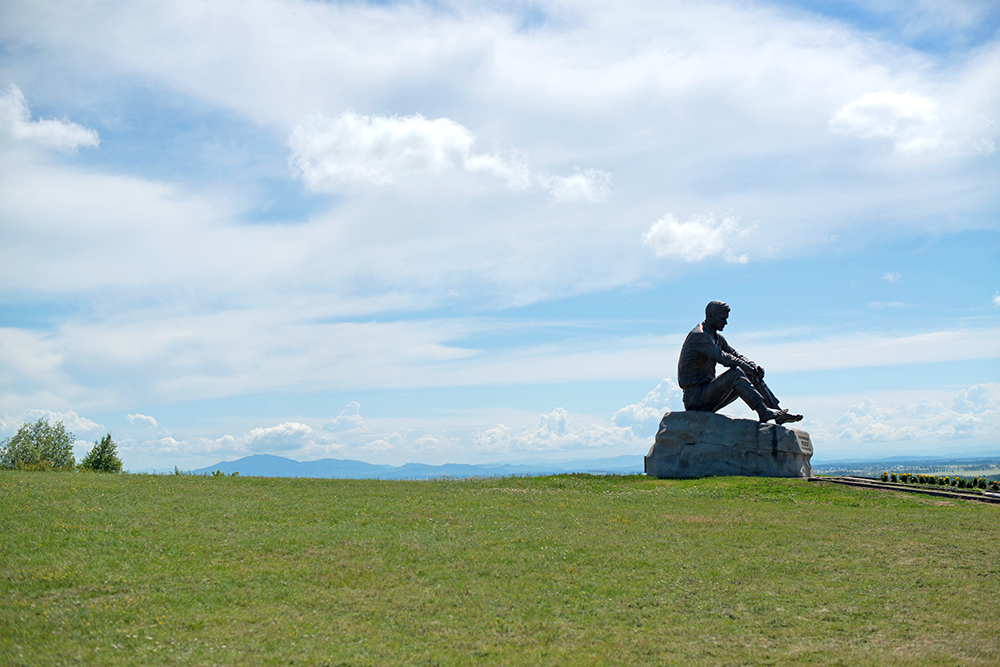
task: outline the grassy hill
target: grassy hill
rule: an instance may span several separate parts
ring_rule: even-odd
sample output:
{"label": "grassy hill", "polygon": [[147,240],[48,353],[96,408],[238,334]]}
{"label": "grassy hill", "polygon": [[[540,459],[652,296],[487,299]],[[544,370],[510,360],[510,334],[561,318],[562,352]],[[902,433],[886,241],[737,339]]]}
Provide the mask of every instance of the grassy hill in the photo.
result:
{"label": "grassy hill", "polygon": [[640,664],[691,665],[1000,665],[1000,507],[790,480],[714,478],[681,481],[585,475],[467,480],[397,481],[3,472],[0,478],[0,663],[6,665],[102,664],[196,665],[567,665]]}

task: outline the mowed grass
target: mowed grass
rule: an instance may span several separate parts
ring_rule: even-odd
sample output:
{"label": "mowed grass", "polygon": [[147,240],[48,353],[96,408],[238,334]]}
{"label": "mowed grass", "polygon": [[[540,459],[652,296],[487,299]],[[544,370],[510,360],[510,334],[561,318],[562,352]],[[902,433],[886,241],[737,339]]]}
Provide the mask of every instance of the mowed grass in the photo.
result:
{"label": "mowed grass", "polygon": [[727,478],[653,480],[638,476],[568,476],[469,480],[377,481],[0,472],[0,661],[5,665],[101,664],[282,665],[805,665],[1000,665],[1000,507],[794,480]]}

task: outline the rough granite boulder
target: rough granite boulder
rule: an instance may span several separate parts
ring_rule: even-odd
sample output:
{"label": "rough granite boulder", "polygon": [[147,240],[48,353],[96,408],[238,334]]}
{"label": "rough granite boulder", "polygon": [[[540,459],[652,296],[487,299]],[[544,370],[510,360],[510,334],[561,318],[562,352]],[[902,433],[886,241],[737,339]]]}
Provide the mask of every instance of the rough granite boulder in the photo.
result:
{"label": "rough granite boulder", "polygon": [[757,421],[733,418],[710,412],[685,411],[666,413],[661,421],[654,443],[645,459],[646,475],[663,478],[674,478],[719,475],[735,475],[802,478],[813,476],[810,461],[813,451],[809,434],[803,431],[773,424],[762,424]]}

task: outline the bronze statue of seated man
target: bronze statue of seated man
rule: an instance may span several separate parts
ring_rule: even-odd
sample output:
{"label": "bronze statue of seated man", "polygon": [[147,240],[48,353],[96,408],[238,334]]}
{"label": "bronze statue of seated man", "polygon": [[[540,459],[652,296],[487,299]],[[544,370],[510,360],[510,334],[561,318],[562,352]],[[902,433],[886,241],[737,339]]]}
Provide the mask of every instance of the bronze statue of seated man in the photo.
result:
{"label": "bronze statue of seated man", "polygon": [[[687,336],[682,347],[678,364],[678,384],[683,391],[683,402],[686,410],[715,412],[739,398],[758,414],[760,422],[766,422],[773,419],[777,424],[800,421],[803,417],[780,408],[778,400],[764,383],[764,369],[741,355],[729,345],[720,333],[727,324],[730,308],[725,302],[713,301],[706,306],[706,320],[697,325]],[[715,371],[717,363],[730,368],[717,377]]]}

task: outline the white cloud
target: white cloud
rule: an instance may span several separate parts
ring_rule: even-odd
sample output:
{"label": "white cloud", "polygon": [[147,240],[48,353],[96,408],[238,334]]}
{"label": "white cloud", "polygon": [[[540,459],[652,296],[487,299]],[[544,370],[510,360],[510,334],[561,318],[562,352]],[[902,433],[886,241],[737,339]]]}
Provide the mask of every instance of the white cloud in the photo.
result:
{"label": "white cloud", "polygon": [[0,420],[0,433],[7,432],[12,432],[25,423],[35,422],[41,418],[51,424],[62,422],[67,431],[74,432],[80,431],[85,432],[103,431],[104,427],[90,419],[79,415],[71,410],[62,412],[44,409],[25,409],[15,418],[4,412]]}
{"label": "white cloud", "polygon": [[[942,150],[991,154],[995,151],[996,123],[985,114],[973,111],[978,105],[970,93],[953,87],[942,91],[946,98],[946,105],[942,106],[937,99],[917,94],[886,91],[865,94],[837,110],[829,121],[830,128],[834,133],[863,138],[879,138],[891,140],[897,153],[913,156]],[[992,86],[995,82],[978,81],[976,85]],[[975,69],[970,69],[970,78],[979,78]]]}
{"label": "white cloud", "polygon": [[961,414],[983,414],[1000,410],[1000,384],[994,383],[984,383],[972,386],[958,393],[953,401],[952,410]]}
{"label": "white cloud", "polygon": [[901,281],[901,276],[899,273],[891,272],[886,272],[882,277],[883,280],[885,280],[891,284]]}
{"label": "white cloud", "polygon": [[992,301],[993,305],[998,306],[1000,306],[1000,292],[993,297]]}
{"label": "white cloud", "polygon": [[428,119],[418,114],[411,116],[367,116],[348,111],[333,119],[315,114],[294,129],[289,140],[292,153],[289,162],[295,174],[314,192],[335,192],[356,186],[390,186],[409,181],[423,182],[427,178],[440,179],[456,173],[484,174],[501,179],[511,191],[524,191],[532,187],[539,187],[549,192],[554,201],[596,203],[607,199],[610,192],[610,173],[590,168],[567,176],[533,175],[520,151],[507,154],[474,152],[475,138],[470,130],[448,118]]}
{"label": "white cloud", "polygon": [[628,427],[638,435],[654,435],[661,419],[665,412],[683,410],[682,396],[684,392],[669,378],[665,378],[639,402],[622,408],[616,412],[613,418],[613,423],[620,427]]}
{"label": "white cloud", "polygon": [[657,257],[678,257],[687,262],[695,262],[713,256],[722,255],[729,263],[746,263],[748,259],[747,253],[737,255],[733,245],[752,231],[753,226],[742,226],[738,217],[728,215],[718,222],[713,215],[702,216],[698,215],[693,216],[686,222],[678,222],[672,214],[667,214],[648,229],[642,236],[643,243],[653,249]]}
{"label": "white cloud", "polygon": [[134,425],[138,424],[147,428],[156,428],[158,425],[156,418],[138,413],[134,414],[127,414],[127,418],[130,423]]}
{"label": "white cloud", "polygon": [[429,119],[419,115],[404,117],[368,116],[347,112],[334,119],[314,115],[296,127],[288,141],[293,152],[290,163],[309,188],[318,191],[335,191],[345,186],[362,184],[385,185],[394,184],[408,176],[426,174],[437,176],[446,171],[465,168],[474,146],[473,134],[461,125],[447,118]]}
{"label": "white cloud", "polygon": [[570,176],[554,176],[544,175],[539,177],[539,181],[544,189],[548,190],[553,201],[560,202],[573,202],[596,203],[605,201],[609,198],[611,191],[611,174],[600,170],[590,169],[583,171],[577,170]]}
{"label": "white cloud", "polygon": [[17,86],[12,84],[8,92],[0,94],[0,137],[13,141],[26,143],[66,152],[72,152],[81,147],[95,147],[100,143],[96,132],[69,121],[40,119],[31,122],[31,112],[23,93]]}
{"label": "white cloud", "polygon": [[255,428],[244,436],[243,442],[250,451],[284,451],[297,449],[301,447],[306,439],[314,433],[313,429],[307,425],[296,422],[286,422],[277,426],[265,428]]}
{"label": "white cloud", "polygon": [[644,441],[636,437],[630,427],[606,426],[596,423],[577,428],[572,426],[568,412],[562,408],[556,408],[550,413],[541,415],[537,427],[517,430],[502,424],[489,429],[471,434],[471,439],[476,449],[482,452],[504,453],[527,452],[544,453],[596,448],[618,450],[624,453],[643,447]]}
{"label": "white cloud", "polygon": [[882,408],[869,398],[851,407],[847,413],[833,423],[811,427],[810,433],[814,440],[845,444],[865,442],[938,441],[970,440],[995,442],[1000,435],[1000,384],[986,383],[970,387],[957,394],[951,407],[937,401],[931,400]]}
{"label": "white cloud", "polygon": [[351,401],[338,416],[326,423],[323,428],[330,431],[344,431],[364,429],[365,425],[360,413],[360,404],[356,401]]}
{"label": "white cloud", "polygon": [[166,469],[176,466],[183,470],[195,468],[216,462],[221,458],[241,457],[256,453],[247,448],[244,439],[226,435],[214,439],[202,437],[177,437],[167,435],[150,440],[138,441],[125,438],[118,442],[123,461],[129,469],[159,468]]}
{"label": "white cloud", "polygon": [[894,141],[895,148],[898,152],[917,154],[935,148],[941,143],[940,130],[938,126],[938,103],[933,99],[913,94],[884,91],[876,93],[868,93],[838,110],[830,120],[830,127],[834,132],[866,138],[888,138]]}

